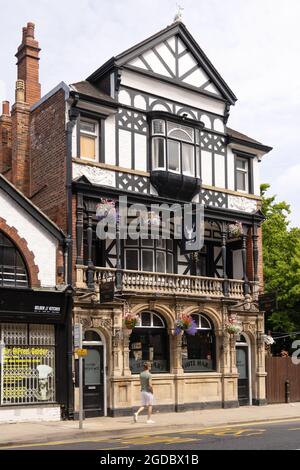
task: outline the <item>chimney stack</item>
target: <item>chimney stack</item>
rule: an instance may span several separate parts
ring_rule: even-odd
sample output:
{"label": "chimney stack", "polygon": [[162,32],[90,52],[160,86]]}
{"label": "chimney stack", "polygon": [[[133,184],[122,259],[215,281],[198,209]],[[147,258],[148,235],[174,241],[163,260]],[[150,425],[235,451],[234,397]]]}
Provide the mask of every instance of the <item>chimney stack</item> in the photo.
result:
{"label": "chimney stack", "polygon": [[0,116],[0,173],[5,173],[6,177],[10,178],[10,175],[8,173],[11,168],[12,164],[12,147],[11,142],[12,126],[12,122],[10,112],[10,105],[8,101],[2,101],[2,113]]}
{"label": "chimney stack", "polygon": [[35,40],[34,35],[34,29],[35,27],[34,23],[29,22],[26,27],[23,27],[22,42],[18,49],[16,54],[18,71],[18,80],[23,80],[25,85],[25,102],[31,106],[37,102],[41,97],[41,86],[39,82],[39,54],[40,50],[38,41]]}

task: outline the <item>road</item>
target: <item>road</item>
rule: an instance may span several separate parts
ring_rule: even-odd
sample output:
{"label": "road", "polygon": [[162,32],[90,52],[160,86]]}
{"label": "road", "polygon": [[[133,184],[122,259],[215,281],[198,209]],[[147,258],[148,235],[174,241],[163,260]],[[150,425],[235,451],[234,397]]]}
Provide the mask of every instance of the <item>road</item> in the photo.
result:
{"label": "road", "polygon": [[78,440],[54,442],[16,446],[1,449],[22,450],[80,450],[117,451],[121,454],[122,450],[158,450],[162,451],[183,450],[291,450],[300,449],[300,419],[286,421],[262,422],[250,425],[246,423],[232,426],[215,427],[203,429],[186,430],[174,432],[156,432],[153,424],[147,434],[125,436],[109,438],[89,438]]}

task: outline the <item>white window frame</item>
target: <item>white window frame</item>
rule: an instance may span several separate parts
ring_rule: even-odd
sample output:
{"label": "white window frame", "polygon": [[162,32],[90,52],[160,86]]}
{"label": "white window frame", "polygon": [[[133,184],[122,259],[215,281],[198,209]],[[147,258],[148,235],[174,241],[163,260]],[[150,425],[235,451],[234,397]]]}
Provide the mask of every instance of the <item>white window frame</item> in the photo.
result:
{"label": "white window frame", "polygon": [[[249,182],[250,172],[249,174],[250,169],[249,160],[246,158],[241,157],[237,155],[236,157],[235,168],[236,176],[235,174],[236,184],[236,191],[242,192],[245,193],[249,193]],[[245,179],[246,185],[245,189],[239,189],[238,186],[238,181],[237,177],[238,173],[241,173],[245,175],[246,177]],[[246,169],[240,168],[238,165],[238,161],[242,161],[246,162]]]}
{"label": "white window frame", "polygon": [[[99,121],[88,118],[82,117],[79,122],[79,147],[80,159],[84,160],[85,161],[95,162],[99,162]],[[81,135],[89,136],[95,138],[95,159],[81,156]],[[95,133],[84,130],[81,129],[81,124],[82,122],[86,122],[91,123],[95,125]]]}

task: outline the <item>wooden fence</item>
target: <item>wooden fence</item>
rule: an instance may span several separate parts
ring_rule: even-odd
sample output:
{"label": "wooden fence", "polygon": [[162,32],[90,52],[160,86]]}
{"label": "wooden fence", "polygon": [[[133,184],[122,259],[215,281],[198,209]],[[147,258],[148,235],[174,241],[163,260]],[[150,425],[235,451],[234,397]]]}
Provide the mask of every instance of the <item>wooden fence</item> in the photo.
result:
{"label": "wooden fence", "polygon": [[266,383],[266,394],[268,403],[284,403],[300,401],[300,364],[298,365],[292,364],[292,357],[266,357],[266,370],[267,374]]}

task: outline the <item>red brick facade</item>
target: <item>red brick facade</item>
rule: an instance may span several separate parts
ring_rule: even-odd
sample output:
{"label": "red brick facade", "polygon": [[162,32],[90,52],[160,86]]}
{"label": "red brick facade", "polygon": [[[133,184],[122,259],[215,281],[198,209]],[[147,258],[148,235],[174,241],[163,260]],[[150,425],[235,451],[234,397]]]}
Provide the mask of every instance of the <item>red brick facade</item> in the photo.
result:
{"label": "red brick facade", "polygon": [[32,201],[50,218],[60,227],[65,231],[67,227],[66,202],[67,195],[66,188],[66,143],[65,120],[65,96],[63,90],[60,90],[52,96],[38,107],[31,114],[29,136],[30,144],[31,181],[30,190]]}
{"label": "red brick facade", "polygon": [[0,217],[0,229],[6,236],[10,238],[22,255],[26,266],[29,278],[30,287],[40,287],[40,281],[38,277],[39,269],[35,262],[35,258],[33,253],[29,249],[27,243],[25,239],[20,237],[16,228],[8,225],[4,219]]}
{"label": "red brick facade", "polygon": [[0,173],[4,173],[8,171],[11,167],[12,152],[11,125],[11,118],[9,108],[9,102],[3,102],[2,116],[0,116]]}

